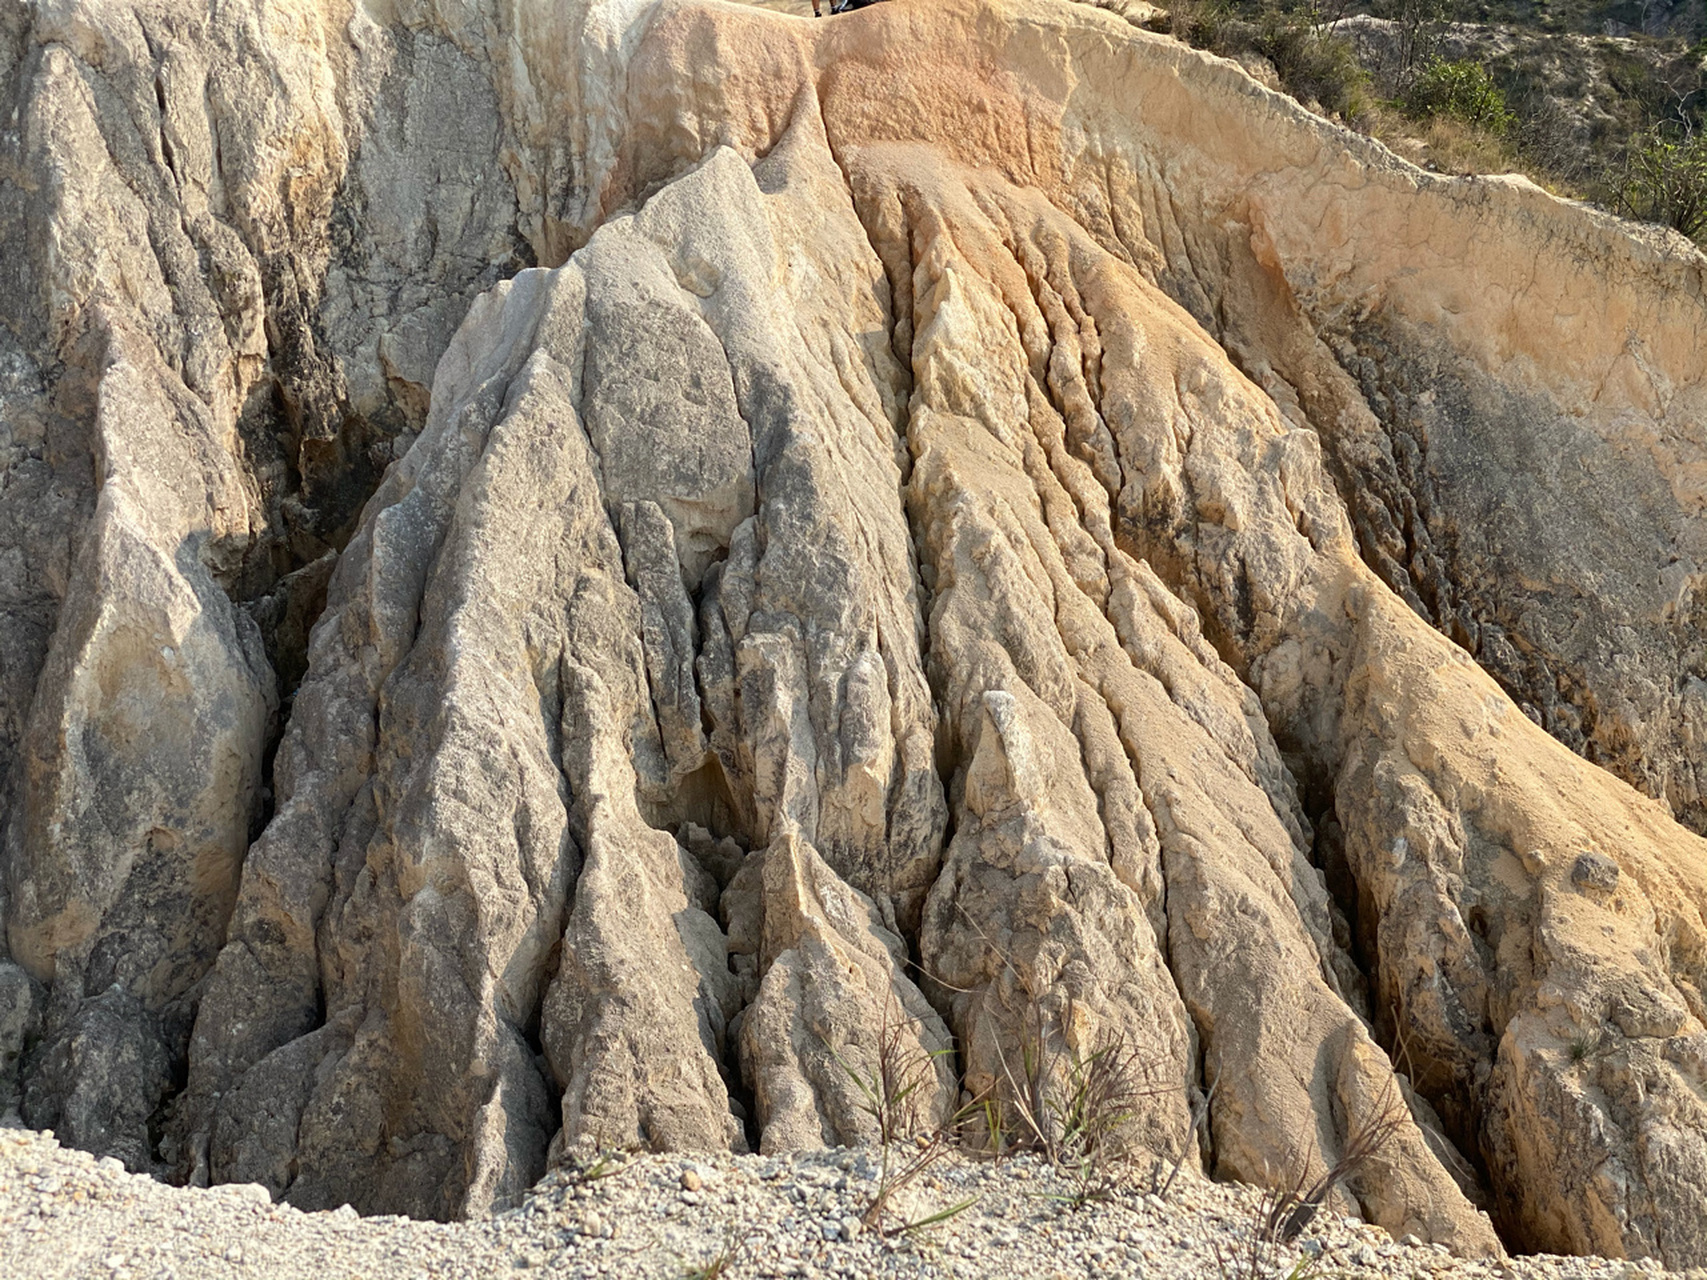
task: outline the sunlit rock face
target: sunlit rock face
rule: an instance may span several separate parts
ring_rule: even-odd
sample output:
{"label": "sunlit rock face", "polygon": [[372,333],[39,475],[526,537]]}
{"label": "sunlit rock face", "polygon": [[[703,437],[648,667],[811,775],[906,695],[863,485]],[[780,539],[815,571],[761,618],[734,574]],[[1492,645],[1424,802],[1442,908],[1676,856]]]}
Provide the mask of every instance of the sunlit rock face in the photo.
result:
{"label": "sunlit rock face", "polygon": [[1046,0],[900,0],[825,22],[711,0],[457,7],[66,3],[9,11],[0,38],[0,779],[0,1096],[67,1141],[177,1180],[257,1182],[296,1204],[452,1218],[508,1202],[576,1147],[781,1151],[879,1136],[860,1084],[886,1047],[921,1065],[912,1106],[926,1125],[1015,1090],[1015,1066],[1040,1039],[1063,1059],[1118,1047],[1144,1076],[1130,1137],[1218,1175],[1272,1184],[1333,1166],[1373,1117],[1394,1115],[1393,1136],[1331,1206],[1473,1255],[1513,1246],[1707,1264],[1707,845],[1700,783],[1707,698],[1695,588],[1706,554],[1701,258],[1513,180],[1433,178],[1261,88],[1237,69],[1094,9]]}

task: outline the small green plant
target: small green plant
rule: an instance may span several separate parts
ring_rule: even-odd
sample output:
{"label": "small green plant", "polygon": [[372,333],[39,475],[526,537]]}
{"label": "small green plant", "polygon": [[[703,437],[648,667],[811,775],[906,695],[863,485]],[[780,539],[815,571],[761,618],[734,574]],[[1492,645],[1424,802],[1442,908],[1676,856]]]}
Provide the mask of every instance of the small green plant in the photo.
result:
{"label": "small green plant", "polygon": [[917,1232],[951,1219],[971,1208],[978,1201],[975,1195],[917,1217],[896,1216],[893,1207],[901,1192],[919,1180],[934,1166],[951,1154],[955,1146],[953,1132],[945,1126],[926,1134],[916,1135],[911,1141],[887,1144],[880,1148],[878,1182],[861,1217],[861,1226],[882,1236]]}
{"label": "small green plant", "polygon": [[683,1280],[719,1280],[729,1274],[739,1257],[741,1246],[736,1230],[731,1226],[721,1247],[703,1262],[685,1267]]}
{"label": "small green plant", "polygon": [[1046,1013],[1042,1001],[1033,994],[1021,1025],[1018,1073],[998,1045],[1007,1096],[1015,1112],[1014,1146],[1039,1153],[1068,1181],[1071,1191],[1057,1198],[1076,1208],[1110,1197],[1134,1154],[1128,1131],[1139,1101],[1169,1090],[1150,1081],[1147,1069],[1122,1032],[1107,1031],[1088,1054],[1069,1044],[1064,1033],[1072,1018],[1060,1012]]}
{"label": "small green plant", "polygon": [[[1281,1260],[1277,1246],[1262,1240],[1252,1231],[1232,1245],[1217,1242],[1213,1245],[1219,1280],[1270,1280],[1280,1274]],[[1301,1255],[1284,1274],[1281,1280],[1311,1280],[1321,1274],[1318,1259]]]}
{"label": "small green plant", "polygon": [[[1220,1082],[1219,1076],[1198,1097],[1193,1106],[1190,1128],[1185,1142],[1181,1143],[1171,1163],[1158,1155],[1152,1167],[1150,1182],[1150,1192],[1165,1200],[1173,1185],[1184,1163],[1207,1122],[1214,1097]],[[1161,1176],[1164,1168],[1168,1169],[1165,1179]]]}
{"label": "small green plant", "polygon": [[1569,1044],[1569,1054],[1571,1063],[1580,1063],[1585,1061],[1596,1054],[1600,1048],[1601,1042],[1599,1035],[1591,1036],[1584,1035],[1574,1038]]}
{"label": "small green plant", "polygon": [[1073,1052],[1068,1055],[1065,1096],[1056,1103],[1065,1154],[1063,1167],[1074,1190],[1068,1200],[1075,1208],[1110,1197],[1120,1172],[1133,1156],[1127,1133],[1139,1097],[1157,1091],[1141,1088],[1144,1072],[1135,1051],[1129,1049],[1123,1034],[1106,1038],[1086,1059]]}
{"label": "small green plant", "polygon": [[981,1106],[976,1113],[977,1120],[982,1123],[985,1150],[993,1160],[1000,1162],[1009,1150],[1009,1137],[1005,1109],[999,1097],[987,1091]]}
{"label": "small green plant", "polygon": [[590,1185],[621,1173],[625,1166],[627,1156],[632,1153],[633,1148],[600,1147],[572,1149],[563,1159],[559,1171],[570,1185],[579,1186]]}
{"label": "small green plant", "polygon": [[[1307,1156],[1299,1159],[1297,1172],[1284,1184],[1271,1185],[1253,1204],[1245,1230],[1233,1245],[1214,1247],[1220,1280],[1268,1280],[1282,1270],[1285,1249],[1297,1239],[1337,1187],[1352,1181],[1391,1143],[1410,1115],[1395,1081],[1391,1079],[1375,1110],[1351,1131],[1336,1163],[1314,1179],[1310,1178]],[[1316,1259],[1301,1256],[1285,1274],[1286,1280],[1303,1280],[1318,1274]]]}
{"label": "small green plant", "polygon": [[874,1061],[866,1071],[855,1068],[831,1047],[830,1054],[862,1094],[861,1108],[876,1121],[879,1137],[879,1168],[876,1187],[860,1220],[863,1227],[883,1236],[924,1230],[961,1214],[977,1202],[974,1196],[916,1218],[896,1217],[893,1207],[898,1196],[954,1150],[961,1124],[984,1108],[987,1098],[974,1099],[944,1123],[932,1124],[921,1106],[926,1087],[935,1075],[937,1054],[916,1048],[917,1020],[903,1015],[891,993],[880,1025]]}
{"label": "small green plant", "polygon": [[926,1095],[922,1092],[935,1076],[935,1059],[940,1056],[910,1047],[919,1026],[917,1020],[903,1016],[891,991],[880,1022],[876,1051],[870,1069],[861,1071],[843,1059],[832,1047],[829,1053],[862,1094],[861,1108],[877,1123],[879,1144],[885,1148],[920,1131],[924,1124],[919,1104]]}
{"label": "small green plant", "polygon": [[1377,1108],[1350,1132],[1338,1160],[1315,1180],[1309,1180],[1307,1167],[1302,1167],[1289,1185],[1266,1192],[1269,1203],[1262,1223],[1264,1238],[1282,1244],[1295,1240],[1314,1218],[1319,1209],[1336,1188],[1353,1179],[1392,1142],[1410,1116],[1394,1079],[1389,1077],[1387,1088]]}
{"label": "small green plant", "polygon": [[994,1042],[1001,1074],[956,1116],[956,1128],[981,1129],[982,1148],[994,1160],[1020,1150],[1038,1153],[1072,1185],[1068,1195],[1051,1197],[1078,1207],[1110,1196],[1135,1155],[1128,1133],[1140,1100],[1181,1089],[1180,1084],[1153,1083],[1150,1071],[1121,1030],[1106,1030],[1087,1054],[1067,1031],[1078,1024],[1072,998],[1049,1004],[1011,959],[966,915],[966,923],[1001,961],[1025,999],[1018,1029],[1019,1067],[1010,1060],[1000,1035]]}

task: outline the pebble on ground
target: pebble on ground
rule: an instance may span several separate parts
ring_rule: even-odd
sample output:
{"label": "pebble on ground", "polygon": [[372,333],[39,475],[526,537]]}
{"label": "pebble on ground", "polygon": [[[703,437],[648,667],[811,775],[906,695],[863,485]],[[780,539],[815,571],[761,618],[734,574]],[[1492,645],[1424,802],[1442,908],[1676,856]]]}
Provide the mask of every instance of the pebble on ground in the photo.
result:
{"label": "pebble on ground", "polygon": [[[1074,1280],[1104,1276],[1151,1280],[1220,1280],[1219,1245],[1229,1280],[1246,1280],[1245,1254],[1259,1193],[1182,1172],[1164,1199],[1145,1191],[1149,1174],[1131,1176],[1105,1198],[1075,1205],[1075,1182],[1032,1157],[989,1163],[954,1155],[935,1164],[899,1195],[879,1226],[864,1222],[883,1173],[880,1152],[832,1149],[783,1157],[643,1155],[549,1174],[519,1207],[485,1219],[451,1224],[359,1216],[351,1207],[309,1214],[273,1201],[257,1184],[179,1189],[58,1144],[50,1134],[0,1127],[0,1279],[197,1280],[485,1280],[534,1272],[564,1280],[601,1280],[915,1277],[919,1280]],[[1707,1280],[1707,1270],[1668,1274],[1652,1263],[1545,1257],[1469,1263],[1338,1214],[1322,1214],[1296,1242],[1263,1258],[1260,1276],[1346,1280],[1630,1280],[1674,1274]],[[966,1208],[930,1226],[908,1230],[905,1225],[969,1202]]]}

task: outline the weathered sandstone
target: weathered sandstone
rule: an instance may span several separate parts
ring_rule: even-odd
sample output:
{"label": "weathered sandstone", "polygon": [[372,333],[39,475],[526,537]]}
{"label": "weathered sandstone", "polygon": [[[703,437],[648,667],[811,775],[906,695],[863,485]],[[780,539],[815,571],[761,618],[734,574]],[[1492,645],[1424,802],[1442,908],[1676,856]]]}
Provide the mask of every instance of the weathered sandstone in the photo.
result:
{"label": "weathered sandstone", "polygon": [[[1273,1184],[1319,1173],[1378,1115],[1395,1116],[1395,1137],[1333,1206],[1472,1255],[1511,1245],[1707,1264],[1707,937],[1697,578],[1703,532],[1702,259],[1514,181],[1431,179],[1210,59],[1095,9],[1043,0],[902,0],[822,24],[717,0],[399,7],[104,5],[52,0],[0,26],[0,343],[3,848],[0,1091],[65,1139],[192,1182],[256,1182],[296,1204],[451,1217],[511,1201],[571,1147],[778,1151],[876,1136],[859,1083],[895,1043],[918,1070],[917,1123],[940,1123],[971,1097],[1008,1102],[1032,1039],[1062,1061],[1119,1046],[1142,1068],[1134,1137],[1217,1175]],[[1214,1087],[1201,1143],[1189,1114]]]}

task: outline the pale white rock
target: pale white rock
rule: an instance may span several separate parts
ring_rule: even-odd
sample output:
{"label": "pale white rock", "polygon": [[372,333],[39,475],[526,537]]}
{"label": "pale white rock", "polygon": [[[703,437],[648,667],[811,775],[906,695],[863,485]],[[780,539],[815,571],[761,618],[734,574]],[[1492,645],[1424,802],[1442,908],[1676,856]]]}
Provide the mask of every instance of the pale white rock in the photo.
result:
{"label": "pale white rock", "polygon": [[[1065,1060],[1119,1044],[1145,1080],[1132,1140],[1231,1177],[1281,1182],[1331,1166],[1366,1120],[1400,1098],[1393,1143],[1327,1206],[1468,1254],[1499,1252],[1482,1200],[1525,1245],[1704,1262],[1707,891],[1702,825],[1698,582],[1704,484],[1700,258],[1520,183],[1431,178],[1264,89],[1235,66],[1057,0],[899,0],[825,23],[708,0],[372,9],[96,5],[60,0],[0,20],[0,775],[5,785],[0,1081],[67,1141],[193,1180],[250,1183],[294,1203],[452,1217],[511,1202],[572,1147],[787,1148],[870,1136],[849,1081],[901,1009],[910,1052],[933,1064],[919,1125],[986,1089],[1011,1101],[1029,1037]],[[1216,1084],[1203,1144],[1188,1133],[1191,1102]]]}
{"label": "pale white rock", "polygon": [[841,882],[810,846],[794,835],[775,842],[761,856],[763,981],[742,1016],[740,1048],[743,1071],[753,1087],[763,1153],[914,1137],[932,1132],[950,1121],[960,1089],[951,1062],[953,1042],[941,1019],[906,974],[907,950],[869,898]]}

